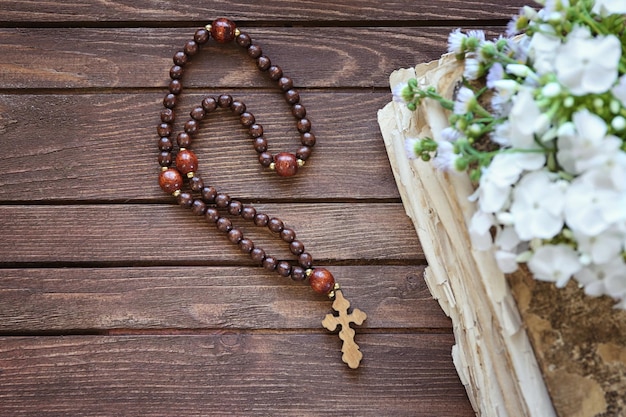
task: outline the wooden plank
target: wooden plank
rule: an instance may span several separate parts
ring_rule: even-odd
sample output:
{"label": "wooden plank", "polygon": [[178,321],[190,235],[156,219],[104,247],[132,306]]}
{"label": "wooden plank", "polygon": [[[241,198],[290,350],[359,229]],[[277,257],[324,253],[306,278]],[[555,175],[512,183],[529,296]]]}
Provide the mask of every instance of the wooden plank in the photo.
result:
{"label": "wooden plank", "polygon": [[[135,93],[131,94],[12,94],[0,95],[0,162],[4,168],[0,180],[0,201],[48,200],[147,201],[168,198],[157,185],[158,169],[156,158],[158,154],[156,129],[164,93]],[[200,159],[200,172],[204,179],[222,190],[244,199],[387,199],[399,197],[375,118],[371,116],[391,98],[388,92],[332,92],[302,91],[302,102],[307,108],[317,140],[312,157],[295,179],[282,179],[260,166],[248,135],[239,122],[229,111],[223,110],[209,116],[204,122],[193,147]],[[300,141],[291,112],[279,93],[237,89],[228,91],[245,102],[264,128],[271,152],[295,151]],[[184,95],[179,107],[177,133],[193,107],[198,105],[205,95],[219,95],[218,91],[210,90],[205,93]]]}
{"label": "wooden plank", "polygon": [[[196,27],[171,29],[145,28],[64,28],[0,29],[0,53],[3,57],[0,63],[0,85],[3,89],[28,88],[162,87],[167,85],[173,55],[193,36]],[[388,73],[396,68],[437,58],[445,51],[449,28],[431,28],[427,29],[390,27],[380,28],[257,28],[249,29],[250,36],[263,48],[264,53],[301,87],[388,87]],[[220,45],[211,42],[188,64],[184,84],[188,87],[273,87],[273,83],[256,69],[256,64],[236,44]],[[381,48],[381,38],[386,44]]]}
{"label": "wooden plank", "polygon": [[[298,284],[258,268],[242,267],[146,267],[130,268],[0,269],[0,333],[13,332],[27,333],[35,331],[96,330],[117,328],[138,329],[210,329],[217,328],[250,329],[258,328],[319,329],[321,321],[330,308],[330,301],[313,293],[306,284]],[[430,295],[423,279],[424,266],[329,266],[353,305],[368,313],[368,318],[362,328],[450,328],[450,322]]]}
{"label": "wooden plank", "polygon": [[465,417],[474,416],[450,358],[452,335],[396,334],[361,334],[359,342],[366,356],[358,371],[349,370],[339,359],[339,338],[318,332],[313,334],[220,332],[192,336],[56,337],[0,338],[0,369],[2,373],[0,388],[0,414],[18,417],[50,415],[76,415],[85,416],[118,415],[161,416],[166,415],[203,416],[241,415],[250,416],[284,415],[289,416],[430,416]]}
{"label": "wooden plank", "polygon": [[[151,262],[168,263],[193,262],[205,264],[239,263],[252,266],[252,261],[227,240],[225,235],[189,211],[174,205],[107,205],[29,206],[16,205],[12,206],[0,206],[0,218],[3,224],[3,237],[0,241],[0,260],[5,263],[78,262],[84,263],[113,262]],[[318,262],[334,262],[342,260],[388,260],[419,261],[424,258],[414,230],[400,203],[370,204],[365,203],[343,204],[318,203],[314,204],[258,204],[257,210],[282,219],[287,226],[294,229],[307,250]],[[252,223],[234,219],[234,225],[240,225],[255,243],[274,256],[291,259],[287,246],[265,228],[257,228]]]}
{"label": "wooden plank", "polygon": [[151,21],[160,24],[191,21],[191,20],[203,22],[221,16],[227,16],[241,22],[270,21],[274,24],[323,22],[332,21],[354,21],[371,20],[381,22],[415,21],[427,23],[432,20],[483,19],[506,19],[517,12],[526,2],[522,0],[491,1],[461,0],[436,0],[427,2],[407,0],[381,2],[375,0],[345,1],[321,0],[302,2],[296,2],[283,0],[225,1],[208,2],[199,0],[190,0],[165,9],[163,3],[157,0],[122,0],[100,4],[87,0],[82,0],[62,3],[37,0],[5,1],[0,12],[0,21],[25,23],[34,22],[130,22]]}

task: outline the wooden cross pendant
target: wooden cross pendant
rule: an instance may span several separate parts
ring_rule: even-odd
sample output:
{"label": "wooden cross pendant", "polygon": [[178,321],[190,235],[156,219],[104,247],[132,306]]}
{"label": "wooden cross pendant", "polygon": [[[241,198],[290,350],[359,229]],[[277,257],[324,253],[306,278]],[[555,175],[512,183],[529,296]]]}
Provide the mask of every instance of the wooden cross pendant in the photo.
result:
{"label": "wooden cross pendant", "polygon": [[350,326],[350,322],[360,326],[367,317],[364,312],[358,309],[353,309],[352,313],[347,313],[351,303],[344,298],[341,289],[335,290],[335,299],[331,307],[340,315],[327,314],[321,324],[330,331],[335,331],[339,325],[342,327],[338,335],[343,342],[342,349],[343,354],[342,359],[350,368],[355,369],[358,367],[363,355],[359,350],[359,346],[354,341],[355,332]]}

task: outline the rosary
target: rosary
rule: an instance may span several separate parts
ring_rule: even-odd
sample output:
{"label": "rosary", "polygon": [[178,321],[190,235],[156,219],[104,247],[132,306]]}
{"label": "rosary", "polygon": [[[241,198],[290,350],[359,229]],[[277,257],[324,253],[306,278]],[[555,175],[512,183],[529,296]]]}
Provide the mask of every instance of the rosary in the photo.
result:
{"label": "rosary", "polygon": [[[174,196],[182,207],[190,208],[195,215],[202,216],[227,236],[228,240],[246,254],[259,266],[295,281],[307,280],[314,291],[326,295],[333,300],[332,308],[338,314],[327,314],[322,323],[324,328],[333,331],[340,327],[339,337],[342,341],[342,359],[351,368],[357,368],[362,358],[362,354],[354,340],[355,333],[349,323],[361,325],[366,318],[366,314],[357,308],[349,312],[350,303],[344,297],[331,272],[324,268],[313,268],[313,260],[301,241],[297,240],[295,231],[285,226],[280,219],[258,212],[253,206],[246,205],[224,193],[218,192],[215,187],[206,185],[198,173],[198,157],[190,150],[193,138],[199,131],[200,123],[206,115],[219,109],[229,109],[240,118],[241,124],[247,129],[261,165],[274,171],[281,177],[293,177],[310,156],[317,138],[311,133],[311,122],[306,116],[306,109],[300,102],[300,95],[293,87],[292,79],[283,75],[282,69],[272,63],[259,46],[253,43],[250,36],[240,31],[232,21],[220,17],[204,28],[196,31],[193,39],[186,42],[182,50],[175,53],[170,73],[169,92],[163,100],[164,109],[160,115],[161,123],[157,126],[159,154],[158,159],[160,167],[159,184],[163,191]],[[300,135],[301,145],[295,153],[281,152],[274,155],[268,152],[268,142],[263,136],[263,129],[243,102],[225,94],[215,97],[207,97],[189,113],[191,117],[184,125],[184,130],[176,135],[177,152],[172,139],[177,98],[182,91],[182,79],[185,67],[191,59],[210,38],[221,44],[234,41],[254,59],[259,70],[268,74],[271,80],[276,81],[296,120],[296,128]],[[288,245],[291,253],[297,257],[297,265],[275,258],[246,238],[240,228],[234,227],[228,215],[241,217],[260,227],[266,227]]]}

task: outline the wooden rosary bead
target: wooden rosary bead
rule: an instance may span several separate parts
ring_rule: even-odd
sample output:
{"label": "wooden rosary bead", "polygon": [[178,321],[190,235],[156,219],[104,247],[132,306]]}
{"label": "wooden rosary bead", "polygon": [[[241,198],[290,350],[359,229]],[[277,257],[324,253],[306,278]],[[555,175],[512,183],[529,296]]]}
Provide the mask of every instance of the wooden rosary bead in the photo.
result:
{"label": "wooden rosary bead", "polygon": [[244,208],[243,206],[241,213],[240,213],[242,218],[246,220],[254,220],[257,212],[255,208],[251,206],[245,206]]}
{"label": "wooden rosary bead", "polygon": [[247,238],[243,238],[239,243],[238,245],[240,250],[245,253],[251,253],[251,252],[254,248],[254,244],[251,240]]}
{"label": "wooden rosary bead", "polygon": [[206,209],[206,205],[203,201],[198,199],[194,199],[192,205],[191,210],[192,208],[192,213],[199,216],[205,215]]}
{"label": "wooden rosary bead", "polygon": [[243,102],[235,100],[231,103],[231,109],[234,113],[239,115],[243,114],[246,110],[246,106]]}
{"label": "wooden rosary bead", "polygon": [[202,188],[201,192],[202,198],[206,203],[210,204],[214,202],[217,195],[217,191],[214,187],[211,186]]}
{"label": "wooden rosary bead", "polygon": [[298,167],[297,159],[295,155],[287,152],[281,152],[274,157],[275,170],[278,175],[282,177],[288,177],[293,176],[297,173]]}
{"label": "wooden rosary bead", "polygon": [[240,115],[240,121],[243,126],[248,127],[252,126],[255,122],[255,116],[248,112],[245,112]]}
{"label": "wooden rosary bead", "polygon": [[165,123],[172,123],[175,119],[175,114],[173,110],[169,108],[165,108],[167,109],[162,110],[160,114],[161,121]]}
{"label": "wooden rosary bead", "polygon": [[266,71],[270,68],[271,64],[271,63],[270,59],[266,56],[262,55],[257,58],[257,65],[258,69],[262,71]]}
{"label": "wooden rosary bead", "polygon": [[186,42],[183,49],[184,53],[190,57],[196,55],[199,50],[199,45],[193,40],[191,40]]}
{"label": "wooden rosary bead", "polygon": [[251,250],[250,255],[251,259],[256,263],[258,264],[262,264],[266,256],[265,252],[262,248],[255,248]]}
{"label": "wooden rosary bead", "polygon": [[283,91],[287,91],[293,88],[293,82],[291,78],[283,76],[278,81],[278,85]]}
{"label": "wooden rosary bead", "polygon": [[255,225],[261,227],[267,226],[267,225],[269,221],[269,216],[263,213],[259,213],[255,215],[254,221]]}
{"label": "wooden rosary bead", "polygon": [[299,266],[293,266],[291,272],[291,276],[292,280],[297,281],[304,281],[306,278],[306,274],[305,269]]}
{"label": "wooden rosary bead", "polygon": [[310,268],[312,267],[313,261],[312,257],[309,253],[303,252],[305,253],[300,254],[298,258],[298,262],[300,266],[306,269]]}
{"label": "wooden rosary bead", "polygon": [[175,65],[181,66],[181,67],[187,64],[188,60],[189,59],[187,54],[183,51],[177,51],[173,57],[173,61]]}
{"label": "wooden rosary bead", "polygon": [[210,29],[210,33],[212,38],[219,43],[226,43],[230,42],[234,40],[236,35],[236,27],[235,23],[228,19],[224,18],[218,18],[211,23]]}
{"label": "wooden rosary bead", "polygon": [[171,168],[161,171],[159,178],[159,184],[162,189],[167,193],[171,194],[181,189],[183,182],[182,176],[178,170]]}
{"label": "wooden rosary bead", "polygon": [[176,159],[176,166],[180,173],[185,175],[191,172],[195,172],[198,167],[198,159],[196,155],[191,151],[186,149],[178,152]]}
{"label": "wooden rosary bead", "polygon": [[183,87],[182,88],[182,84],[179,79],[174,79],[170,81],[169,88],[169,92],[175,95],[179,95],[182,91]]}
{"label": "wooden rosary bead", "polygon": [[268,148],[268,144],[266,139],[263,137],[258,137],[254,139],[254,148],[257,153],[261,153],[266,152]]}
{"label": "wooden rosary bead", "polygon": [[300,95],[299,94],[296,90],[290,89],[284,93],[285,100],[290,104],[295,104],[299,103],[300,99]]}
{"label": "wooden rosary bead", "polygon": [[278,265],[278,261],[274,257],[270,256],[266,256],[263,261],[263,267],[266,269],[270,271],[274,271]]}
{"label": "wooden rosary bead", "polygon": [[272,218],[268,220],[267,226],[269,230],[275,233],[279,233],[283,230],[284,226],[284,224],[280,219],[276,218]]}
{"label": "wooden rosary bead", "polygon": [[176,95],[169,93],[164,97],[163,102],[164,107],[169,108],[167,109],[172,109],[175,107],[176,103]]}
{"label": "wooden rosary bead", "polygon": [[194,175],[193,177],[189,179],[189,185],[192,191],[199,192],[204,188],[204,183],[202,179],[198,175]]}
{"label": "wooden rosary bead", "polygon": [[264,167],[269,167],[274,162],[274,158],[271,153],[265,152],[264,152],[259,155],[258,159],[260,164]]}
{"label": "wooden rosary bead", "polygon": [[282,69],[279,66],[273,65],[269,67],[268,72],[269,76],[271,80],[276,81],[282,77],[283,73]]}
{"label": "wooden rosary bead", "polygon": [[205,98],[204,98],[201,104],[207,113],[210,112],[214,111],[217,107],[217,100],[213,97],[207,97]]}
{"label": "wooden rosary bead", "polygon": [[334,288],[335,282],[334,276],[327,269],[321,268],[315,268],[311,273],[309,277],[309,283],[313,290],[321,294],[328,294]]}
{"label": "wooden rosary bead", "polygon": [[290,243],[294,241],[296,237],[295,231],[293,229],[287,228],[282,228],[284,229],[280,232],[280,236],[282,240],[288,243]]}
{"label": "wooden rosary bead", "polygon": [[288,262],[284,261],[280,261],[277,266],[276,270],[278,274],[284,277],[286,277],[290,276],[291,272],[291,266]]}
{"label": "wooden rosary bead", "polygon": [[160,151],[165,151],[169,152],[173,149],[173,145],[171,139],[168,137],[160,137],[158,143],[158,147]]}
{"label": "wooden rosary bead", "polygon": [[205,216],[205,220],[210,223],[216,223],[219,218],[220,218],[219,213],[215,208],[210,207],[206,209]]}
{"label": "wooden rosary bead", "polygon": [[182,67],[178,65],[175,65],[171,67],[170,72],[170,78],[175,79],[181,79],[183,75],[184,71]]}
{"label": "wooden rosary bead", "polygon": [[301,143],[306,146],[312,147],[314,146],[316,142],[316,138],[315,137],[312,133],[308,132],[301,134]]}
{"label": "wooden rosary bead", "polygon": [[199,106],[193,109],[190,113],[191,118],[197,121],[201,121],[206,115],[206,112],[203,107]]}
{"label": "wooden rosary bead", "polygon": [[301,104],[297,103],[292,106],[292,113],[295,118],[300,119],[304,118],[306,114],[306,110],[304,106]]}
{"label": "wooden rosary bead", "polygon": [[222,108],[229,108],[231,105],[233,100],[231,96],[226,94],[225,94],[218,96],[218,106]]}
{"label": "wooden rosary bead", "polygon": [[191,206],[193,202],[193,198],[191,194],[186,192],[181,192],[177,197],[177,201],[180,206],[187,208],[191,207]]}
{"label": "wooden rosary bead", "polygon": [[303,161],[305,161],[310,157],[312,153],[312,149],[310,147],[306,146],[302,146],[297,150],[296,155],[297,158]]}
{"label": "wooden rosary bead", "polygon": [[216,223],[218,230],[222,232],[227,233],[233,228],[232,223],[229,219],[223,217],[219,217],[221,218],[218,218]]}
{"label": "wooden rosary bead", "polygon": [[305,248],[303,243],[297,240],[295,240],[290,243],[289,248],[292,254],[297,255],[299,255],[303,253]]}
{"label": "wooden rosary bead", "polygon": [[189,148],[191,145],[192,140],[190,135],[188,133],[184,132],[180,132],[177,136],[177,143],[180,148]]}
{"label": "wooden rosary bead", "polygon": [[248,34],[244,33],[239,33],[241,34],[236,37],[236,43],[240,46],[247,49],[251,44],[252,42],[251,38]]}
{"label": "wooden rosary bead", "polygon": [[194,40],[197,44],[201,45],[206,43],[209,39],[209,33],[206,29],[202,28],[204,29],[199,29],[195,32],[194,36]]}
{"label": "wooden rosary bead", "polygon": [[309,132],[311,128],[311,124],[310,120],[306,118],[303,118],[297,121],[297,130],[301,133],[307,133]]}
{"label": "wooden rosary bead", "polygon": [[162,123],[157,126],[157,134],[162,137],[168,137],[171,135],[172,131],[172,127],[170,124],[166,123]]}
{"label": "wooden rosary bead", "polygon": [[231,200],[231,201],[228,206],[228,210],[231,215],[238,215],[242,212],[243,207],[242,203],[236,200]]}
{"label": "wooden rosary bead", "polygon": [[251,137],[255,138],[259,137],[263,135],[263,129],[262,125],[258,124],[255,123],[249,127],[249,133]]}
{"label": "wooden rosary bead", "polygon": [[164,152],[160,152],[158,158],[158,162],[161,167],[169,167],[172,163],[173,162],[171,153],[167,151],[162,151]]}
{"label": "wooden rosary bead", "polygon": [[262,54],[262,49],[258,45],[252,44],[247,48],[247,52],[250,57],[254,59],[255,59],[261,56]]}
{"label": "wooden rosary bead", "polygon": [[228,239],[234,244],[238,244],[243,238],[243,233],[240,229],[232,228],[228,233]]}
{"label": "wooden rosary bead", "polygon": [[218,208],[225,208],[229,205],[231,200],[229,195],[221,193],[215,197],[215,203]]}
{"label": "wooden rosary bead", "polygon": [[184,127],[184,131],[191,136],[193,136],[197,133],[199,129],[199,125],[197,121],[193,119],[189,119],[185,124]]}

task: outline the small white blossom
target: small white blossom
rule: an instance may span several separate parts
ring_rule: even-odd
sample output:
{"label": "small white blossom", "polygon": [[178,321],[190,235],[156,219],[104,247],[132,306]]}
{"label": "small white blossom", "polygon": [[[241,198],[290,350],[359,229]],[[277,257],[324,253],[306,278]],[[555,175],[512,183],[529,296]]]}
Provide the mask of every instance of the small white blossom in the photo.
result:
{"label": "small white blossom", "polygon": [[474,92],[470,89],[464,86],[458,90],[456,99],[453,110],[455,114],[465,114],[472,111],[474,106],[476,102],[476,98]]}
{"label": "small white blossom", "polygon": [[574,236],[578,245],[577,250],[582,254],[588,256],[591,262],[598,264],[603,264],[608,262],[612,259],[618,257],[622,250],[622,241],[623,237],[618,233],[612,230],[608,230],[597,235],[589,236],[579,232],[574,234]]}
{"label": "small white blossom", "polygon": [[622,259],[618,258],[614,258],[608,262],[601,265],[593,265],[583,268],[574,275],[579,284],[583,285],[586,295],[596,296],[607,295],[616,298],[623,298],[626,290],[626,265]]}
{"label": "small white blossom", "polygon": [[592,12],[598,14],[602,16],[606,16],[612,14],[626,14],[626,0],[595,0]]}
{"label": "small white blossom", "polygon": [[405,144],[405,150],[406,154],[409,159],[416,159],[418,155],[416,154],[415,150],[420,141],[420,139],[416,138],[407,138],[405,141],[404,146]]}
{"label": "small white blossom", "polygon": [[403,93],[404,89],[408,87],[408,83],[397,83],[392,89],[393,102],[403,103],[406,104],[406,101],[403,95]]}
{"label": "small white blossom", "polygon": [[615,98],[619,100],[620,101],[622,106],[626,107],[626,75],[622,75],[619,79],[617,83],[611,90],[611,91]]}
{"label": "small white blossom", "polygon": [[465,58],[464,65],[464,72],[463,74],[466,79],[470,80],[474,80],[478,79],[480,75],[481,65],[480,60],[474,56],[470,56]]}
{"label": "small white blossom", "polygon": [[577,28],[570,33],[565,42],[559,49],[555,61],[555,69],[558,80],[571,91],[571,93],[578,96],[590,93],[602,93],[608,91],[617,80],[618,74],[617,70],[621,53],[621,42],[616,36],[612,35],[593,37],[588,36],[588,29]]}
{"label": "small white blossom", "polygon": [[561,44],[560,39],[556,36],[549,33],[537,32],[532,37],[528,49],[529,56],[532,61],[533,67],[538,74],[546,74],[554,71],[554,61],[557,51]]}
{"label": "small white blossom", "polygon": [[444,171],[455,171],[455,163],[459,156],[459,155],[454,153],[454,148],[453,144],[447,141],[441,141],[438,143],[436,156],[432,159],[433,166],[437,169]]}
{"label": "small white blossom", "polygon": [[564,287],[572,276],[574,274],[581,270],[582,266],[575,251],[571,247],[561,244],[559,245],[547,245],[539,247],[534,253],[528,264],[529,269],[533,274],[536,279],[551,282],[555,282],[557,287]]}
{"label": "small white blossom", "polygon": [[468,36],[462,32],[460,28],[457,28],[448,35],[448,52],[453,53],[457,55],[462,54],[464,50],[465,41]]}
{"label": "small white blossom", "polygon": [[490,230],[494,223],[494,216],[479,210],[475,212],[470,221],[470,224],[468,230],[473,248],[477,250],[487,250],[491,247],[493,243]]}

